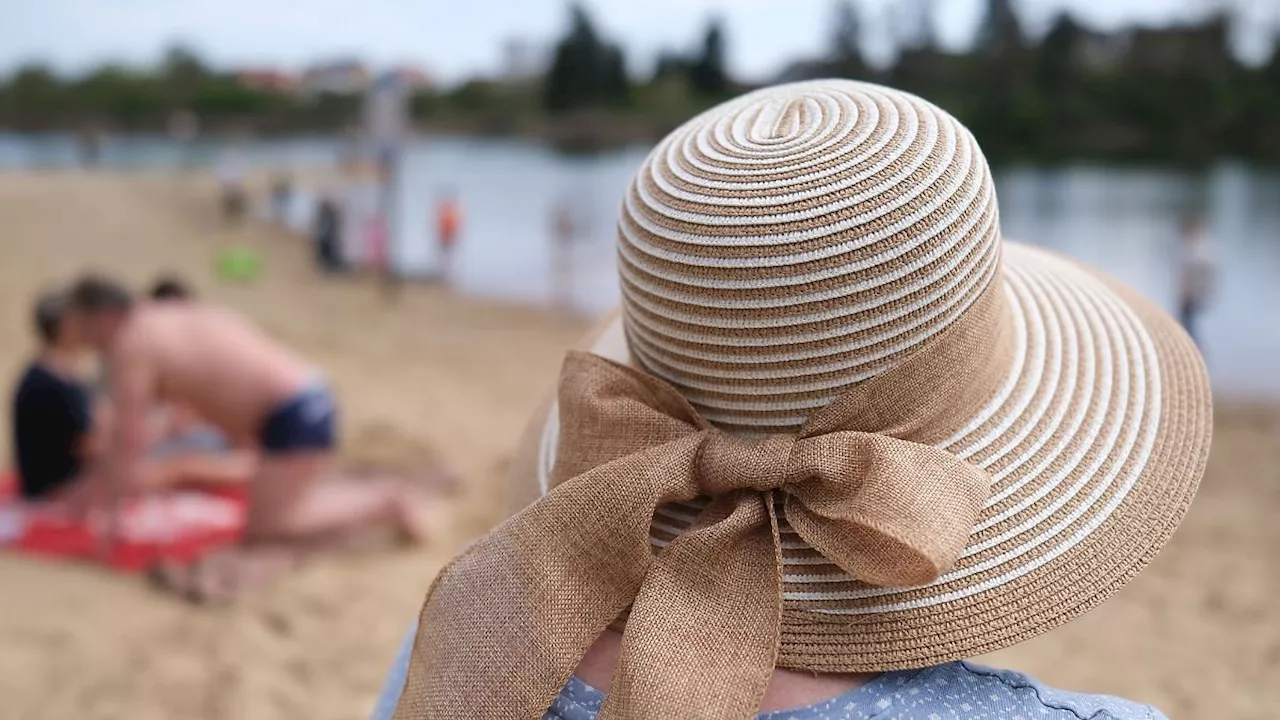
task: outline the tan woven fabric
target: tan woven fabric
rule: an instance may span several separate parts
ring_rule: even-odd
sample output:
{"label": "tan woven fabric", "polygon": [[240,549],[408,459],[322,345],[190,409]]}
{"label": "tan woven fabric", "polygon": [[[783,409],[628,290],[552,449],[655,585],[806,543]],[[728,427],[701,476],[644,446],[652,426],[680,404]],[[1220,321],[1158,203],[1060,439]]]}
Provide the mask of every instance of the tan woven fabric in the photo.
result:
{"label": "tan woven fabric", "polygon": [[[992,291],[959,323],[892,373],[862,385],[812,418],[799,432],[746,440],[713,429],[671,385],[644,373],[586,353],[570,353],[561,377],[559,403],[562,422],[556,489],[476,543],[442,572],[428,596],[398,718],[457,717],[463,697],[485,697],[473,718],[534,718],[545,709],[594,639],[630,607],[621,661],[602,718],[749,717],[754,713],[776,662],[781,630],[781,542],[774,502],[775,493],[795,532],[845,571],[877,586],[907,586],[930,581],[949,568],[962,549],[989,490],[986,472],[930,445],[910,441],[954,430],[995,389],[1007,360],[1008,345],[997,341],[1004,316],[1000,293]],[[655,557],[650,550],[648,521],[660,505],[703,497],[718,497],[693,528]],[[938,394],[918,380],[956,373],[970,379]],[[475,613],[496,598],[505,606],[500,613]],[[698,693],[705,703],[694,707],[685,698]],[[731,678],[725,692],[705,692]]]}
{"label": "tan woven fabric", "polygon": [[[605,709],[607,718],[748,717],[773,666],[825,672],[878,671],[926,666],[998,649],[1052,628],[1097,605],[1138,573],[1167,541],[1188,508],[1207,459],[1211,426],[1209,383],[1195,346],[1167,315],[1119,283],[1050,253],[1001,240],[991,176],[972,137],[952,117],[916,97],[864,83],[825,81],[768,88],[714,108],[674,132],[646,159],[625,201],[618,231],[623,314],[604,336],[626,338],[620,365],[577,354],[567,361],[557,400],[537,412],[511,470],[516,497],[530,503],[442,572],[426,601],[398,718],[538,717],[601,630],[626,616],[623,653]],[[692,686],[709,706],[686,708]]]}

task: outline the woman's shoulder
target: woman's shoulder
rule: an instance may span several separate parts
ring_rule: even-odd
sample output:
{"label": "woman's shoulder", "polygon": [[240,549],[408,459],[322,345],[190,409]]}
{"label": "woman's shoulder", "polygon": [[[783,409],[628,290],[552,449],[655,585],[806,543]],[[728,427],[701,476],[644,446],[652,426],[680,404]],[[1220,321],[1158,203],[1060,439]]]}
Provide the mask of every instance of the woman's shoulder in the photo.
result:
{"label": "woman's shoulder", "polygon": [[970,712],[984,712],[983,717],[1008,718],[1016,717],[1109,720],[1168,720],[1161,712],[1150,706],[1108,695],[1072,692],[1049,687],[1033,677],[1016,671],[991,668],[967,661],[961,661],[931,668],[915,677],[911,683],[917,695],[930,690],[934,700],[945,702],[948,707]]}

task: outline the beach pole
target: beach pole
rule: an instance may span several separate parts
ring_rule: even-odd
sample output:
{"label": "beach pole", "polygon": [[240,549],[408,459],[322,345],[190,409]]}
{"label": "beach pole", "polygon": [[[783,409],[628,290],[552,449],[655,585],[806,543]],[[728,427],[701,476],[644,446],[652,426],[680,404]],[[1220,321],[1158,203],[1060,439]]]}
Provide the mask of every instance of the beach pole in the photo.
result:
{"label": "beach pole", "polygon": [[387,71],[375,78],[366,97],[365,120],[367,133],[372,143],[378,175],[378,236],[376,246],[378,251],[374,260],[383,296],[389,303],[398,299],[401,287],[400,273],[396,265],[396,242],[398,235],[397,211],[402,169],[401,157],[408,116],[408,98],[405,84],[399,71]]}

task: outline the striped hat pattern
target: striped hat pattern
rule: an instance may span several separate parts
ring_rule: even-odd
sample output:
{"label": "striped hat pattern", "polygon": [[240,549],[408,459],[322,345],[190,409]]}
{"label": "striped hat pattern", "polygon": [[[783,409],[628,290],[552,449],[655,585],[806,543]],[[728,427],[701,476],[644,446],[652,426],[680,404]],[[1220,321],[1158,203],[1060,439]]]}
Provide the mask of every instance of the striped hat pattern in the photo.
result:
{"label": "striped hat pattern", "polygon": [[995,278],[999,264],[998,216],[990,173],[972,136],[957,121],[917,98],[878,87],[814,84],[792,93],[753,94],[704,115],[672,134],[651,154],[626,195],[619,225],[619,263],[628,338],[636,360],[647,370],[676,385],[707,419],[726,428],[763,432],[796,429],[811,410],[825,406],[848,386],[884,371],[952,323]]}

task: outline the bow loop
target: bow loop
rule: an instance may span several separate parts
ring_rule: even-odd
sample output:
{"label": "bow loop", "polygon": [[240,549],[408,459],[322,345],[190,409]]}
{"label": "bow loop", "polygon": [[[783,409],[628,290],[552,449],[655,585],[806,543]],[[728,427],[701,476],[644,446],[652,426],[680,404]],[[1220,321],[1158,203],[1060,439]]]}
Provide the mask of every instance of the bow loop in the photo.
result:
{"label": "bow loop", "polygon": [[736,437],[717,430],[708,430],[705,434],[696,469],[697,483],[705,494],[714,497],[728,494],[736,490],[749,490],[768,491],[781,488],[792,476],[792,452],[796,442],[793,436],[774,434],[755,439]]}
{"label": "bow loop", "polygon": [[792,475],[805,478],[788,484],[785,511],[788,522],[809,545],[853,577],[872,585],[899,587],[918,585],[934,580],[953,565],[965,546],[989,492],[990,478],[985,471],[940,448],[874,433],[847,431],[803,439],[796,444]]}

